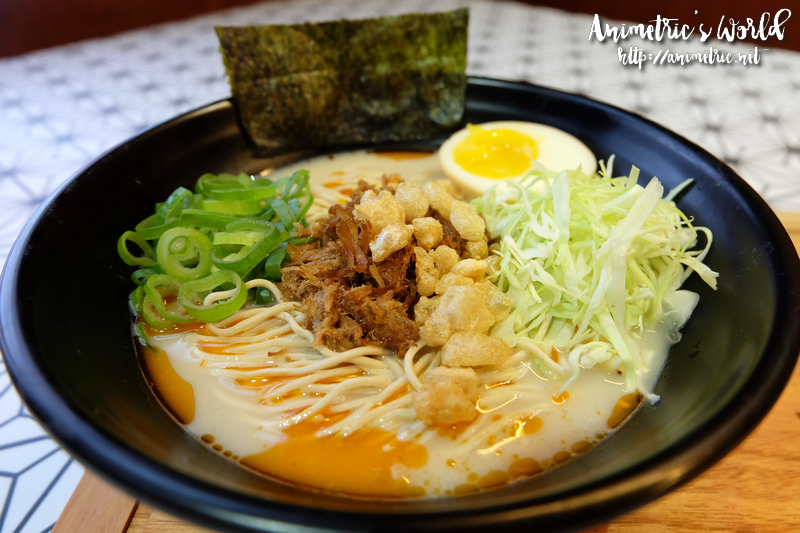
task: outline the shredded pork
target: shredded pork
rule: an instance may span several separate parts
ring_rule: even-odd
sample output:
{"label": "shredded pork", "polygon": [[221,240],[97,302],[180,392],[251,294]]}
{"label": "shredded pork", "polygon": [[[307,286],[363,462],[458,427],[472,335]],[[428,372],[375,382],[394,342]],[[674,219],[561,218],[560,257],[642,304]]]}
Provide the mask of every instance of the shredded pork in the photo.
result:
{"label": "shredded pork", "polygon": [[[415,236],[405,246],[378,262],[373,261],[370,245],[373,231],[369,221],[356,216],[355,207],[360,204],[363,196],[372,197],[384,190],[393,193],[396,187],[389,178],[385,177],[381,188],[372,187],[362,180],[348,203],[331,207],[328,219],[309,228],[301,228],[297,237],[315,237],[317,242],[288,246],[289,262],[283,268],[283,278],[280,288],[288,298],[301,302],[308,322],[304,325],[315,333],[314,345],[323,344],[329,348],[339,351],[365,345],[380,345],[403,353],[420,339],[419,326],[414,322],[413,309],[419,299],[416,280],[414,248],[418,246]],[[442,244],[451,247],[460,255],[465,252],[465,243],[451,223],[431,208],[425,216],[436,218],[443,226]]]}

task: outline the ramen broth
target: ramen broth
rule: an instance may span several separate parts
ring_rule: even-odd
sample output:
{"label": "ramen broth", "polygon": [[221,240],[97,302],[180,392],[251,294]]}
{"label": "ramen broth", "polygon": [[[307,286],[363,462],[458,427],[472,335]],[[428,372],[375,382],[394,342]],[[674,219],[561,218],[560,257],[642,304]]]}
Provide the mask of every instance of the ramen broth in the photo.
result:
{"label": "ramen broth", "polygon": [[[319,432],[344,415],[324,409],[315,416],[281,431],[265,431],[264,397],[281,384],[280,379],[261,376],[254,369],[249,380],[233,379],[221,374],[219,364],[211,364],[203,357],[216,347],[198,344],[196,331],[165,333],[148,329],[150,346],[142,349],[146,368],[161,399],[187,430],[214,450],[262,474],[306,486],[365,497],[432,497],[465,494],[506,484],[519,478],[538,474],[584,452],[616,430],[640,404],[640,394],[627,390],[621,373],[600,364],[582,371],[566,393],[555,395],[563,380],[553,380],[527,357],[512,357],[512,368],[501,368],[515,374],[513,399],[500,403],[492,400],[492,389],[510,386],[507,382],[492,383],[480,396],[475,420],[448,426],[399,431],[389,418],[380,417],[354,432],[319,436]],[[352,184],[361,178],[376,183],[383,174],[394,174],[407,181],[418,182],[442,177],[436,154],[355,152],[318,157],[274,172],[282,176],[301,168],[309,170],[315,198],[324,203],[343,202],[352,191]],[[648,370],[641,381],[652,391],[672,342],[668,334],[675,326],[656,321],[657,327],[642,332],[640,346]],[[237,354],[235,346],[227,348],[226,354]],[[409,384],[400,394],[412,391]],[[483,382],[492,380],[482,375]]]}

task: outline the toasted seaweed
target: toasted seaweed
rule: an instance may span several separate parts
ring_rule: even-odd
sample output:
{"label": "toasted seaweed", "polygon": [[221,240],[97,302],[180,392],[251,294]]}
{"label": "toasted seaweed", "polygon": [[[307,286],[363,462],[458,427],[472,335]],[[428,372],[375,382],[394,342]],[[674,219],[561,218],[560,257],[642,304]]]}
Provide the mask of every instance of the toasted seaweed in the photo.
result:
{"label": "toasted seaweed", "polygon": [[260,155],[270,156],[306,148],[428,139],[458,127],[463,116],[465,99],[468,9],[460,9],[447,13],[414,14],[363,20],[345,20],[312,24],[233,27],[216,27],[223,59],[240,119]]}

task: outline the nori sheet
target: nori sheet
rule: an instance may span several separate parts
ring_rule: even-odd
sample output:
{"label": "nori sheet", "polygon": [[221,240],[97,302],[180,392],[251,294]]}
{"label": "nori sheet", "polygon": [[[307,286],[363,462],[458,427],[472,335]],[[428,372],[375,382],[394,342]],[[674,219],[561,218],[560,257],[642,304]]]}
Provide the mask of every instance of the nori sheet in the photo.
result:
{"label": "nori sheet", "polygon": [[461,9],[447,13],[414,14],[363,20],[345,20],[313,24],[231,27],[216,27],[223,59],[241,122],[262,156],[271,156],[305,148],[396,141],[424,140],[457,128],[463,116],[465,101],[468,9]]}

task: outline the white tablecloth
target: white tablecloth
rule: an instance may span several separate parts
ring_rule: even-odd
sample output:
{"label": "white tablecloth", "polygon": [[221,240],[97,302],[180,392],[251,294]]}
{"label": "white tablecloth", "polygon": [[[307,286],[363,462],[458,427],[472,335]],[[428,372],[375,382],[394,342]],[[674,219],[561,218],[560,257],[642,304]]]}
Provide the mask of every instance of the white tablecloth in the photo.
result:
{"label": "white tablecloth", "polygon": [[[775,209],[800,211],[800,54],[772,49],[763,53],[760,66],[648,65],[641,69],[619,63],[616,44],[588,39],[593,17],[503,2],[444,0],[408,1],[302,0],[272,2],[51,49],[0,61],[0,260],[2,264],[21,227],[45,198],[66,179],[100,153],[145,129],[185,111],[230,96],[213,26],[284,23],[366,17],[420,11],[438,11],[471,6],[468,74],[531,82],[583,94],[643,114],[700,144],[736,169]],[[0,533],[50,531],[83,472],[82,468],[47,437],[23,407],[0,364]],[[654,55],[659,50],[702,52],[711,44],[728,52],[751,52],[754,45],[668,41],[657,43],[627,39],[622,46],[641,46]]]}

